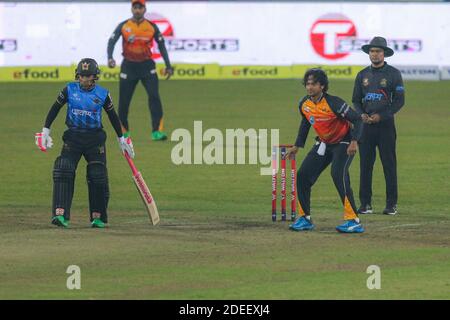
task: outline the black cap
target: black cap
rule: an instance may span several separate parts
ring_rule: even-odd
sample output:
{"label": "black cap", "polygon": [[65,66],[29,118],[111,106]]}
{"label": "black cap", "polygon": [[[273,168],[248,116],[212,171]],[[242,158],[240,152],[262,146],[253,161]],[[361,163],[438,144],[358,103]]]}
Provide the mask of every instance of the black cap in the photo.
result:
{"label": "black cap", "polygon": [[373,47],[380,48],[382,48],[383,49],[385,53],[385,57],[389,57],[393,55],[394,53],[393,49],[387,47],[387,42],[385,38],[381,37],[374,37],[370,42],[369,44],[364,45],[361,47],[362,51],[363,51],[368,54],[370,49]]}

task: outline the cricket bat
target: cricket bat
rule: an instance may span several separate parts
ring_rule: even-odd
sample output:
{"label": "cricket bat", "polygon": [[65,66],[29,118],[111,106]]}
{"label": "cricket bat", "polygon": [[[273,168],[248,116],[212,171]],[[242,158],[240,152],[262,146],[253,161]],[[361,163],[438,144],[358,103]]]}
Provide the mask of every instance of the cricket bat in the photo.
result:
{"label": "cricket bat", "polygon": [[153,197],[150,192],[150,191],[145,182],[141,174],[137,169],[127,152],[124,152],[124,155],[132,171],[133,176],[133,180],[142,199],[152,224],[155,225],[159,223],[160,219],[157,207]]}

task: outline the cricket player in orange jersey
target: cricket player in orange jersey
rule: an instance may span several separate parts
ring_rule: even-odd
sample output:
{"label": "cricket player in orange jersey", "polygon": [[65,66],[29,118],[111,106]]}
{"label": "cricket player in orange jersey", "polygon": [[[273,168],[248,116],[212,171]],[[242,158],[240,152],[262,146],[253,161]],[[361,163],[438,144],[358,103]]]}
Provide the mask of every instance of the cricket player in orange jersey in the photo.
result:
{"label": "cricket player in orange jersey", "polygon": [[312,230],[314,226],[310,213],[310,203],[311,189],[322,172],[331,164],[331,174],[344,208],[344,223],[336,227],[337,231],[345,233],[362,233],[364,229],[358,217],[352,190],[350,186],[349,167],[357,150],[357,144],[362,132],[362,120],[360,115],[356,112],[340,98],[328,94],[328,79],[326,74],[323,70],[317,68],[308,70],[305,74],[303,81],[307,94],[299,103],[299,108],[302,119],[294,148],[288,149],[288,158],[297,153],[298,148],[303,148],[311,126],[315,129],[317,135],[315,144],[306,156],[297,173],[297,188],[299,204],[299,217],[289,228],[295,231]]}
{"label": "cricket player in orange jersey", "polygon": [[125,138],[128,138],[130,134],[129,129],[128,116],[130,103],[135,89],[138,82],[141,81],[148,95],[148,105],[151,114],[152,140],[163,140],[167,139],[167,135],[163,130],[163,113],[161,99],[159,93],[159,83],[155,63],[152,58],[152,54],[151,47],[155,39],[166,66],[165,71],[166,79],[173,75],[174,70],[171,66],[163,37],[157,25],[148,20],[144,16],[146,9],[145,0],[132,0],[132,10],[133,17],[120,23],[115,30],[109,40],[107,49],[108,61],[108,66],[112,68],[116,65],[113,55],[114,47],[120,36],[122,36],[123,55],[124,59],[121,65],[119,88],[119,104],[118,111],[120,120],[122,124]]}

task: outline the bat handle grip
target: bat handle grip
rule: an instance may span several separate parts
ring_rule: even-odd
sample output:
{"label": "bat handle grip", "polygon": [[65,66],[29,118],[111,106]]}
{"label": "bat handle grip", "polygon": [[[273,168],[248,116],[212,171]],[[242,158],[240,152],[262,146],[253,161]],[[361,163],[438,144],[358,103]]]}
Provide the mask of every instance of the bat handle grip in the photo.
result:
{"label": "bat handle grip", "polygon": [[131,158],[126,151],[125,153],[124,151],[124,155],[131,169],[134,176],[137,175],[138,171],[135,165],[134,164],[133,160]]}

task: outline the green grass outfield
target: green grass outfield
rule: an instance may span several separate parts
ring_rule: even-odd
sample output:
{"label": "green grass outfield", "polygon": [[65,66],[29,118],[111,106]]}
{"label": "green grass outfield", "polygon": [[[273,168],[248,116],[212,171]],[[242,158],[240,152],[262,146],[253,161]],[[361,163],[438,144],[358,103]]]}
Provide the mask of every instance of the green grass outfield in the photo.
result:
{"label": "green grass outfield", "polygon": [[[271,177],[259,175],[260,165],[174,165],[169,157],[176,142],[154,142],[150,141],[149,118],[144,89],[139,86],[132,102],[130,117],[136,153],[135,163],[143,174],[157,202],[161,217],[161,224],[152,228],[131,178],[131,173],[119,150],[112,128],[106,116],[104,122],[109,137],[107,144],[111,193],[109,229],[89,229],[84,159],[79,165],[73,204],[71,228],[64,231],[50,224],[53,161],[60,152],[65,114],[61,112],[51,129],[56,147],[47,153],[39,152],[34,143],[34,133],[40,131],[49,108],[64,84],[0,84],[0,109],[2,128],[0,178],[0,299],[426,299],[450,299],[450,293],[450,104],[449,82],[406,82],[406,105],[397,116],[399,185],[399,215],[391,217],[379,214],[384,207],[384,179],[378,158],[374,173],[374,205],[377,215],[361,216],[367,233],[354,235],[337,234],[333,229],[342,220],[342,209],[328,170],[322,175],[312,191],[312,212],[317,229],[306,234],[288,231],[288,222],[272,223],[270,217]],[[203,120],[203,129],[217,128],[224,132],[228,128],[280,128],[281,142],[294,142],[299,124],[297,101],[305,93],[298,80],[238,81],[160,81],[166,128],[169,133],[178,127],[193,131],[193,120]],[[81,269],[81,290],[67,290],[66,284],[68,265],[78,265]],[[378,265],[381,269],[381,290],[369,290],[366,286],[368,265]],[[353,83],[349,81],[331,81],[330,92],[350,101]],[[351,170],[352,185],[357,196],[359,180],[359,156],[355,157]],[[104,86],[110,89],[114,101],[118,101],[118,84],[105,82]],[[314,134],[310,132],[307,148],[311,147]],[[300,150],[298,165],[307,150]]]}

